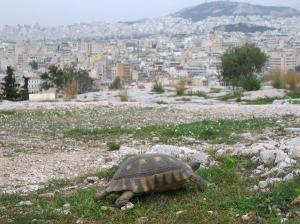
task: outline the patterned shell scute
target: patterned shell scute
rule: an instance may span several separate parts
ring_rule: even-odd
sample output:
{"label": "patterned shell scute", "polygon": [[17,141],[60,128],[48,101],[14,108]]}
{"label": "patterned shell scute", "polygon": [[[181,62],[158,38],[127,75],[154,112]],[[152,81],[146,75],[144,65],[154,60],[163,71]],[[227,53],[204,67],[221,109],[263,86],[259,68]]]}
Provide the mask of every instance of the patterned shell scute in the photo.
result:
{"label": "patterned shell scute", "polygon": [[109,192],[130,190],[136,193],[140,193],[154,191],[162,191],[172,189],[176,189],[176,185],[180,185],[187,180],[192,172],[193,172],[189,166],[183,162],[175,159],[169,156],[160,154],[145,154],[137,156],[131,157],[124,161],[113,177],[107,189],[105,189]]}

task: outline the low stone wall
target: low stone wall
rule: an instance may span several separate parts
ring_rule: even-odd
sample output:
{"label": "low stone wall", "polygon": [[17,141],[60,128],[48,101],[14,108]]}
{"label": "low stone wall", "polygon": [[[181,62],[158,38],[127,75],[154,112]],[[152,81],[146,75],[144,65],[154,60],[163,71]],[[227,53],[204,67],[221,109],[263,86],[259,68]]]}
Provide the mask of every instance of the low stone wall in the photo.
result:
{"label": "low stone wall", "polygon": [[29,94],[29,101],[39,102],[44,101],[54,101],[56,98],[56,94],[54,93],[40,93],[38,94]]}

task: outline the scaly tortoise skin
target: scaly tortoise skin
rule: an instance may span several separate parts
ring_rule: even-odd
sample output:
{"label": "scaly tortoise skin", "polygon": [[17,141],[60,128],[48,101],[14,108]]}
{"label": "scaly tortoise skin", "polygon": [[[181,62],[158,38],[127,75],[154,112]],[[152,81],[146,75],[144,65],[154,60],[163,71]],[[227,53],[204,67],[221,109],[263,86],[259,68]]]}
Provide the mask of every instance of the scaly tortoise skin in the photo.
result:
{"label": "scaly tortoise skin", "polygon": [[131,203],[128,201],[135,195],[152,192],[162,192],[180,189],[186,182],[191,181],[197,185],[198,190],[203,190],[209,183],[194,173],[199,167],[201,163],[195,163],[187,164],[170,156],[161,154],[142,154],[136,156],[130,157],[121,163],[120,167],[114,175],[106,189],[96,195],[95,200],[98,201],[112,192],[122,192],[122,194],[116,201],[116,205],[121,208]]}

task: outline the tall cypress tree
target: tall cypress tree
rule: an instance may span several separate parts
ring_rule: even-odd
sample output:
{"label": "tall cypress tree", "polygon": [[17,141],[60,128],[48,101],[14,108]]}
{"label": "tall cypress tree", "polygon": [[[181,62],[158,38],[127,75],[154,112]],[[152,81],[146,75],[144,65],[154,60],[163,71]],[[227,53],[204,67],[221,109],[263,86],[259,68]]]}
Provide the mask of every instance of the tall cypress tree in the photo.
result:
{"label": "tall cypress tree", "polygon": [[4,79],[4,83],[2,83],[3,87],[3,95],[4,99],[8,100],[12,100],[13,101],[17,100],[18,96],[18,89],[19,85],[16,82],[14,74],[14,70],[10,67],[12,66],[8,66],[6,72],[7,75],[6,75]]}

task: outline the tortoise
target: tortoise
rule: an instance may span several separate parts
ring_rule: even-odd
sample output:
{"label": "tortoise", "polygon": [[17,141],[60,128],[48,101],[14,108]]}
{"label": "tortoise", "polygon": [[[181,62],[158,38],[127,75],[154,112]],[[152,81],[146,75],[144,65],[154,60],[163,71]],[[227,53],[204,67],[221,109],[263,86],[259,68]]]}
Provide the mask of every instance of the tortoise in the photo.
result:
{"label": "tortoise", "polygon": [[125,159],[120,166],[109,183],[106,189],[96,194],[95,201],[98,201],[113,192],[122,192],[121,196],[117,199],[115,203],[120,209],[125,209],[134,205],[129,200],[136,195],[153,192],[162,192],[174,190],[179,190],[186,182],[191,181],[197,185],[198,190],[203,191],[208,184],[208,182],[194,173],[200,166],[200,162],[195,162],[188,165],[182,161],[176,159],[170,156],[162,154],[142,154]]}

